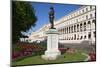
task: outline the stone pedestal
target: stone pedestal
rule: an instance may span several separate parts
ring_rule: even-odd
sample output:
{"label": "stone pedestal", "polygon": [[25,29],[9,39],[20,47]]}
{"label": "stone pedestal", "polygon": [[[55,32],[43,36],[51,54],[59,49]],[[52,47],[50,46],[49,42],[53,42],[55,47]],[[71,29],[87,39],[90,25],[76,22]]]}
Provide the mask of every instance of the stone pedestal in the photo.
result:
{"label": "stone pedestal", "polygon": [[55,60],[61,53],[58,49],[58,34],[59,34],[56,29],[48,29],[50,30],[45,33],[48,35],[47,42],[47,50],[45,51],[45,55],[42,55],[42,58],[46,60]]}

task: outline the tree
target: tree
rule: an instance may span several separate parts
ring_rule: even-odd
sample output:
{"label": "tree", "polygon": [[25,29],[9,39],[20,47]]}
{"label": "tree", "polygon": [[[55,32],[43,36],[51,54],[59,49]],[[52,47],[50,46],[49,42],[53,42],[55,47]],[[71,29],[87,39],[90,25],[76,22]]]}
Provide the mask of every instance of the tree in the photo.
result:
{"label": "tree", "polygon": [[12,1],[12,42],[14,43],[18,42],[19,38],[22,36],[21,31],[25,31],[29,29],[31,26],[35,26],[35,21],[36,23],[37,19],[35,15],[35,11],[33,7],[31,6],[30,2],[18,1]]}

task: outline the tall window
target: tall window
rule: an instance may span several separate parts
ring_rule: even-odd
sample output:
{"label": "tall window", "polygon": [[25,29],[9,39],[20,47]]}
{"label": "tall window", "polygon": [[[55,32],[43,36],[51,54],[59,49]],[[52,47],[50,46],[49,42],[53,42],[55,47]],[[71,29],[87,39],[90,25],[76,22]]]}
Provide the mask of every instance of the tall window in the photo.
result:
{"label": "tall window", "polygon": [[88,8],[86,8],[86,11],[88,11]]}
{"label": "tall window", "polygon": [[67,35],[68,33],[68,26],[67,28]]}
{"label": "tall window", "polygon": [[91,32],[89,32],[88,35],[88,39],[92,38],[91,37]]}
{"label": "tall window", "polygon": [[66,26],[65,28],[65,35],[66,33]]}
{"label": "tall window", "polygon": [[94,16],[96,16],[96,12],[95,11]]}
{"label": "tall window", "polygon": [[80,25],[80,31],[82,31],[82,22]]}
{"label": "tall window", "polygon": [[80,40],[83,38],[81,35]]}
{"label": "tall window", "polygon": [[94,37],[96,38],[96,31],[92,32],[94,33]]}
{"label": "tall window", "polygon": [[73,25],[71,28],[72,34],[73,32]]}
{"label": "tall window", "polygon": [[90,11],[92,8],[92,6],[90,6]]}
{"label": "tall window", "polygon": [[63,35],[64,33],[64,27],[63,29]]}
{"label": "tall window", "polygon": [[86,39],[86,35],[85,34],[84,39]]}
{"label": "tall window", "polygon": [[79,32],[79,24],[77,24],[77,32]]}
{"label": "tall window", "polygon": [[82,11],[84,14],[84,9]]}
{"label": "tall window", "polygon": [[73,41],[73,36],[72,39]]}
{"label": "tall window", "polygon": [[84,31],[86,31],[86,22],[84,22]]}
{"label": "tall window", "polygon": [[74,32],[76,32],[76,25],[74,25]]}
{"label": "tall window", "polygon": [[79,35],[77,35],[77,40],[79,40]]}
{"label": "tall window", "polygon": [[62,34],[62,29],[60,29],[60,34]]}
{"label": "tall window", "polygon": [[62,29],[62,35],[63,33],[63,27]]}
{"label": "tall window", "polygon": [[86,15],[86,19],[88,19],[88,15]]}
{"label": "tall window", "polygon": [[90,14],[90,18],[92,18],[92,14]]}
{"label": "tall window", "polygon": [[96,20],[92,20],[92,23],[96,24]]}
{"label": "tall window", "polygon": [[88,21],[88,24],[90,24],[90,21]]}
{"label": "tall window", "polygon": [[88,28],[89,26],[89,29],[91,24],[89,20],[88,22]]}
{"label": "tall window", "polygon": [[69,34],[70,32],[70,26],[69,28]]}
{"label": "tall window", "polygon": [[76,34],[74,34],[74,40],[76,40]]}
{"label": "tall window", "polygon": [[61,33],[61,28],[60,30],[60,35]]}

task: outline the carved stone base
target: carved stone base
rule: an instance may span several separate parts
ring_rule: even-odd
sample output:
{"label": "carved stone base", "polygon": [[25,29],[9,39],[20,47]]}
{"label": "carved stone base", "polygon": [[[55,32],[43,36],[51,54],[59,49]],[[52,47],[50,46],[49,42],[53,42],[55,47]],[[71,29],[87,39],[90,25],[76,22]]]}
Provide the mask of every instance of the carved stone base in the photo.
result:
{"label": "carved stone base", "polygon": [[42,55],[42,58],[46,60],[55,60],[61,53],[58,49],[58,34],[59,34],[56,29],[49,29],[49,31],[47,31],[48,38],[47,39],[47,50],[45,51],[45,55]]}
{"label": "carved stone base", "polygon": [[56,60],[59,55],[60,57],[61,52],[59,51],[45,51],[45,55],[40,56],[45,60]]}

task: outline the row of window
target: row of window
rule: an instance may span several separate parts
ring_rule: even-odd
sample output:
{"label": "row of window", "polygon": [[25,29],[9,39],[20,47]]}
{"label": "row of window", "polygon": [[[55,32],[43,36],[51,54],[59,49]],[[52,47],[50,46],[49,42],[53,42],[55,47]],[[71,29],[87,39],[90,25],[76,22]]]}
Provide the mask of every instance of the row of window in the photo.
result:
{"label": "row of window", "polygon": [[[86,31],[86,26],[89,25],[90,26],[91,25],[91,21],[88,21],[88,23],[84,22],[84,24],[81,23],[76,25],[71,26],[63,28],[64,29],[59,29],[58,31],[62,34],[67,34],[71,33],[78,32]],[[96,26],[96,21],[94,20],[92,20],[92,24],[93,22]],[[83,30],[83,28],[84,28],[84,29]]]}
{"label": "row of window", "polygon": [[[91,7],[87,7],[81,10],[79,10],[79,11],[72,14],[67,17],[67,20],[76,16],[86,12],[93,9],[93,6],[89,6]],[[91,13],[90,16],[92,15]]]}
{"label": "row of window", "polygon": [[[76,37],[76,34],[74,34],[74,37],[70,37],[62,39],[59,40],[79,40],[86,39],[87,37],[86,35],[82,36],[78,37],[80,36]],[[91,32],[88,33],[88,40],[89,39],[91,39]],[[94,38],[96,38],[96,32],[94,30],[93,35],[94,33]]]}
{"label": "row of window", "polygon": [[[67,21],[67,23],[66,21],[67,25],[79,22],[86,20],[87,20],[94,17],[92,12],[91,14],[85,15],[79,18]],[[64,20],[64,22],[65,22],[65,21]]]}

